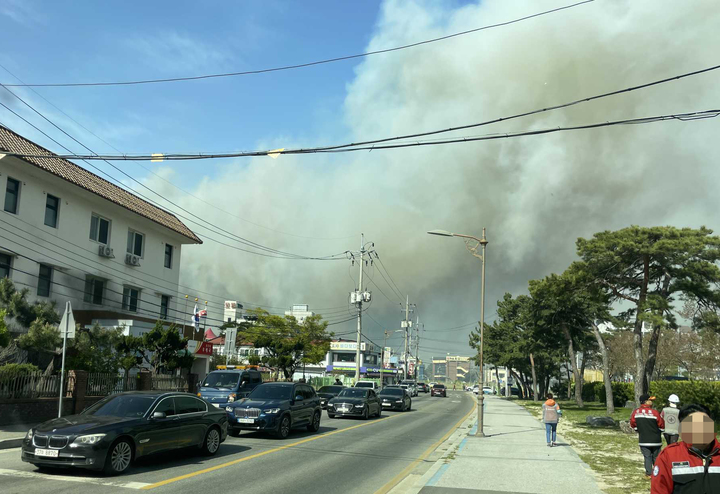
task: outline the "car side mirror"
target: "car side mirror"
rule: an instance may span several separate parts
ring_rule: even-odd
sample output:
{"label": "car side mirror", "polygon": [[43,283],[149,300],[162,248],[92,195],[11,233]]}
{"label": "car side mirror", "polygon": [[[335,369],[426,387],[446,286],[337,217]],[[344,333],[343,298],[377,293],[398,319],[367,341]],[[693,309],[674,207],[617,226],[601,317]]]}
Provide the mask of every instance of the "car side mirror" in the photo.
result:
{"label": "car side mirror", "polygon": [[295,398],[295,401],[303,401],[304,399],[305,398],[301,395],[297,395]]}
{"label": "car side mirror", "polygon": [[166,417],[166,413],[164,412],[154,412],[152,416],[152,419],[165,419]]}

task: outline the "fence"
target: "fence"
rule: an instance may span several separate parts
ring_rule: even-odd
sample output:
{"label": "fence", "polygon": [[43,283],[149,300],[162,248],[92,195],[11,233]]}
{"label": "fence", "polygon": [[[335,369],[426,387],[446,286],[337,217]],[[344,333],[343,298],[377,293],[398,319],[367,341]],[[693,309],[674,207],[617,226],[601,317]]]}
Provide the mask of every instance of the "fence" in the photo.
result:
{"label": "fence", "polygon": [[137,388],[137,377],[133,376],[129,377],[122,375],[102,373],[88,373],[85,395],[89,396],[104,396],[125,391],[135,391]]}
{"label": "fence", "polygon": [[183,391],[188,391],[188,381],[186,377],[181,376],[156,374],[152,376],[152,389],[162,391],[174,391],[178,392]]}
{"label": "fence", "polygon": [[[7,399],[39,398],[44,397],[56,397],[59,395],[60,375],[45,375],[40,372],[21,375],[7,376],[0,375],[0,398]],[[74,379],[66,375],[64,389],[66,391],[74,385]]]}

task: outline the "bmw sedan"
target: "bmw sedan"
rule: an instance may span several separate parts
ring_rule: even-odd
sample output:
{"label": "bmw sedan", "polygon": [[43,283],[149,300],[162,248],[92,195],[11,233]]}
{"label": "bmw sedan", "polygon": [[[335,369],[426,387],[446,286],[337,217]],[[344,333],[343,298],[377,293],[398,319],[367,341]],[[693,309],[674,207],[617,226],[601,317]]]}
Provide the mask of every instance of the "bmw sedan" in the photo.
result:
{"label": "bmw sedan", "polygon": [[165,393],[157,392],[128,392],[109,396],[98,402],[81,413],[47,421],[29,430],[24,438],[21,450],[21,459],[40,467],[78,467],[105,471],[109,474],[119,474],[125,472],[134,460],[142,456],[184,448],[194,448],[206,455],[214,455],[227,435],[227,416],[223,410],[219,410],[193,395],[186,393]]}
{"label": "bmw sedan", "polygon": [[343,416],[350,416],[361,417],[366,420],[371,416],[375,416],[380,417],[382,410],[381,404],[375,391],[371,389],[359,388],[346,388],[341,391],[338,396],[330,400],[327,407],[328,417],[333,418]]}
{"label": "bmw sedan", "polygon": [[292,428],[306,426],[309,431],[314,432],[319,431],[322,412],[319,398],[312,387],[306,384],[298,383],[264,383],[256,387],[247,398],[228,404],[225,409],[227,413],[229,434],[236,436],[243,430],[252,431],[264,431],[283,439],[288,436]]}
{"label": "bmw sedan", "polygon": [[382,408],[388,410],[396,410],[403,411],[410,410],[412,401],[411,398],[404,389],[397,387],[386,387],[379,392],[378,397],[380,399]]}

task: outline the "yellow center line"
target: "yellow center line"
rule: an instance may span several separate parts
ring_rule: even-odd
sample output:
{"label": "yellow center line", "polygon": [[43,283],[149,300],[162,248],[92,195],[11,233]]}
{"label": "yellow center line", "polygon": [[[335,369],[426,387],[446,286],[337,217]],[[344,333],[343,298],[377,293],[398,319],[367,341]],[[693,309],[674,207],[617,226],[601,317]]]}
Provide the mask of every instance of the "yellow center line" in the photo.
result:
{"label": "yellow center line", "polygon": [[419,457],[386,484],[373,494],[386,494],[412,472],[413,469],[421,462],[426,459],[429,455],[455,432],[470,415],[474,413],[477,408],[476,402],[472,409],[449,430],[444,436],[431,446]]}
{"label": "yellow center line", "polygon": [[175,477],[145,486],[141,489],[151,489],[214,471],[234,465],[296,446],[344,432],[362,427],[379,423],[402,415],[398,414],[380,419],[329,432],[308,438],[289,444],[235,460],[211,467]]}

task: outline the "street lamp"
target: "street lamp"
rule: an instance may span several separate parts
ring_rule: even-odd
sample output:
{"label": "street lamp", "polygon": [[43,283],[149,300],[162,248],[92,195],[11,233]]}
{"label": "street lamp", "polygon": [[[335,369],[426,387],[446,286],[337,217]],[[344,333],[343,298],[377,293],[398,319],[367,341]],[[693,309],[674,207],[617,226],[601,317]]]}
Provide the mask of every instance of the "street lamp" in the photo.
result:
{"label": "street lamp", "polygon": [[[480,338],[479,362],[480,370],[479,375],[478,410],[478,424],[476,436],[480,437],[484,437],[483,417],[484,413],[483,407],[484,403],[484,394],[483,390],[484,384],[484,369],[483,354],[484,332],[484,311],[485,289],[485,261],[486,257],[485,252],[488,242],[486,239],[486,228],[482,229],[482,238],[478,238],[474,236],[453,233],[443,230],[436,230],[428,231],[427,234],[450,237],[460,237],[466,239],[466,246],[469,252],[474,256],[481,259],[482,263],[481,278],[481,305]],[[483,253],[479,254],[477,250],[481,245]],[[470,240],[477,242],[474,246],[470,245]]]}

